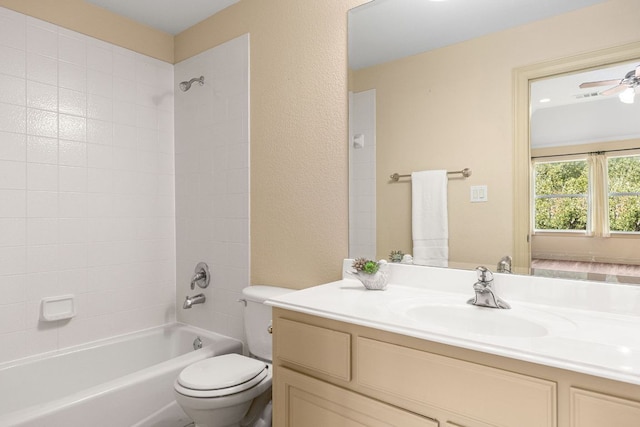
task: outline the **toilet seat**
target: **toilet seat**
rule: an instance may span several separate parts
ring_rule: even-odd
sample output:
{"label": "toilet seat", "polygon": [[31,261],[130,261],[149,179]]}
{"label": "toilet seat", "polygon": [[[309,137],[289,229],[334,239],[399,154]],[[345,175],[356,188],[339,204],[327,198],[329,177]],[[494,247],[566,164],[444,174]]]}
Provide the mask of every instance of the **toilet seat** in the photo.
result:
{"label": "toilet seat", "polygon": [[269,366],[264,362],[237,354],[227,354],[206,359],[188,366],[179,375],[175,384],[176,391],[186,396],[204,398],[212,398],[226,396],[247,390],[262,382],[269,372]]}

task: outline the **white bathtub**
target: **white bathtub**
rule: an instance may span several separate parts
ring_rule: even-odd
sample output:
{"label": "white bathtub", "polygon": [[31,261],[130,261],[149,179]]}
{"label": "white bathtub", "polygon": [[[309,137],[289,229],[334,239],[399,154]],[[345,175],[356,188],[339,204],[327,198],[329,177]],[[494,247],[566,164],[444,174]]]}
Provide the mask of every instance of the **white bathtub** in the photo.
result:
{"label": "white bathtub", "polygon": [[[215,355],[242,351],[242,343],[231,338],[182,324],[172,324],[68,349],[52,354],[24,359],[6,364],[0,365],[0,426],[43,427],[74,427],[78,426],[105,427],[130,427],[173,401],[173,382],[182,369],[193,362]],[[199,350],[193,350],[193,342],[197,337],[201,338],[204,346]]]}

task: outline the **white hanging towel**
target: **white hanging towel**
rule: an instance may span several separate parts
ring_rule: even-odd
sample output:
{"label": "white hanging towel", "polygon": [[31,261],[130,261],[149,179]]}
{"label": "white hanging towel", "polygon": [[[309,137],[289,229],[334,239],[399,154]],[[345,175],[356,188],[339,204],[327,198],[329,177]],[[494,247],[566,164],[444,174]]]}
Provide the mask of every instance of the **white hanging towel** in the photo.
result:
{"label": "white hanging towel", "polygon": [[448,267],[448,225],[447,192],[448,179],[446,170],[417,171],[412,173],[412,225],[413,247],[413,263],[420,265]]}

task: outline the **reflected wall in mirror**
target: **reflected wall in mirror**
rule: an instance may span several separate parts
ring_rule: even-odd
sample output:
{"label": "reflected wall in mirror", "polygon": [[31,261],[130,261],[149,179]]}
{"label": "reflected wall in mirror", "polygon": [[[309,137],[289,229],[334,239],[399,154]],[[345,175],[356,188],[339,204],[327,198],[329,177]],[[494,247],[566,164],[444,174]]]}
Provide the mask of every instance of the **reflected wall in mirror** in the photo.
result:
{"label": "reflected wall in mirror", "polygon": [[[529,273],[528,225],[529,139],[518,134],[514,125],[514,96],[513,74],[515,69],[640,40],[636,23],[631,17],[640,14],[640,4],[632,0],[610,0],[564,12],[557,15],[450,44],[410,56],[361,68],[351,67],[349,85],[351,100],[364,95],[375,120],[365,118],[364,126],[349,135],[351,183],[350,256],[363,256],[367,246],[376,248],[371,257],[386,258],[393,249],[412,253],[411,218],[411,180],[390,181],[389,175],[396,172],[402,174],[431,169],[459,170],[468,167],[474,171],[468,179],[450,179],[448,185],[449,267],[474,268],[481,263],[492,268],[505,254],[514,255],[518,272]],[[471,186],[487,185],[489,199],[484,203],[470,203]],[[350,40],[354,15],[380,4],[390,5],[397,2],[377,0],[350,12]],[[447,17],[445,9],[432,11],[432,18],[443,16],[442,21]],[[454,3],[427,3],[443,8],[455,7]],[[526,206],[521,206],[518,196],[524,189]],[[354,148],[360,135],[365,148]],[[387,33],[383,27],[378,26],[378,34]],[[366,203],[376,208],[366,212]],[[350,120],[361,116],[352,112]],[[362,226],[359,234],[354,232],[357,226]],[[355,46],[350,44],[350,57]],[[527,164],[523,170],[518,162]]]}

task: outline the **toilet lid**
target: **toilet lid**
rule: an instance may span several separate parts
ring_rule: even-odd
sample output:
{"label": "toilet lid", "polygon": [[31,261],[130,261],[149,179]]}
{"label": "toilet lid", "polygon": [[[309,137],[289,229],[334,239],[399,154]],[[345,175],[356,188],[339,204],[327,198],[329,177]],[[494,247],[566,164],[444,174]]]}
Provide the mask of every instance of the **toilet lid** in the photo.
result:
{"label": "toilet lid", "polygon": [[[258,360],[236,354],[227,354],[206,359],[191,365],[184,369],[178,377],[177,382],[183,387],[194,390],[218,390],[234,388],[234,392],[238,392],[251,387],[262,379],[266,374],[267,364]],[[243,384],[247,387],[240,387],[241,390],[235,387]]]}

